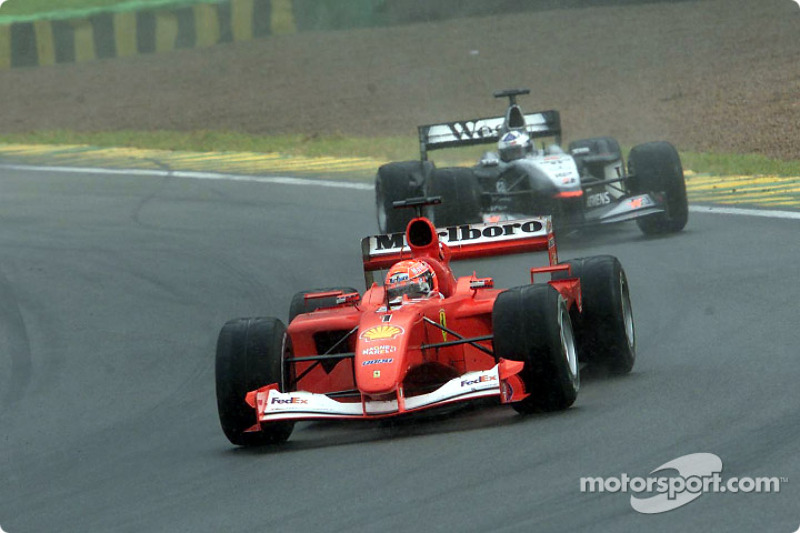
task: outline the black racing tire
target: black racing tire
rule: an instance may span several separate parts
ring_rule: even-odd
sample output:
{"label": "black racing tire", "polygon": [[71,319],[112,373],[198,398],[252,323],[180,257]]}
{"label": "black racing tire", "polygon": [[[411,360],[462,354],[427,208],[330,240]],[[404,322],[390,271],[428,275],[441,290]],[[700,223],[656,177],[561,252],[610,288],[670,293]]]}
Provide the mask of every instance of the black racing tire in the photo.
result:
{"label": "black racing tire", "polygon": [[576,399],[580,384],[580,379],[577,356],[570,316],[565,301],[558,291],[549,285],[527,285],[506,290],[498,295],[493,308],[492,320],[493,324],[495,357],[525,362],[521,377],[530,396],[511,405],[515,410],[524,414],[535,412],[563,410],[572,405]]}
{"label": "black racing tire", "polygon": [[[573,309],[572,319],[579,356],[582,362],[602,367],[612,374],[625,374],[630,372],[634,366],[636,355],[636,335],[628,282],[624,269],[616,257],[607,255],[569,260],[565,262],[571,265],[572,277],[580,278],[582,299],[582,312]],[[553,279],[562,279],[570,276],[566,271],[553,272]]]}
{"label": "black racing tire", "polygon": [[415,215],[414,209],[395,209],[392,204],[397,201],[424,196],[427,182],[434,169],[433,163],[426,161],[389,162],[378,169],[375,184],[377,217],[379,232],[386,234],[391,233],[404,232],[408,223]]}
{"label": "black racing tire", "polygon": [[241,446],[254,446],[284,442],[288,439],[293,429],[294,422],[288,421],[263,423],[259,432],[244,432],[257,423],[256,411],[246,403],[245,396],[249,392],[272,383],[279,383],[283,391],[282,366],[286,355],[291,349],[285,326],[276,318],[242,318],[228,321],[220,331],[217,344],[215,369],[217,402],[220,423],[224,433],[231,443]]}
{"label": "black racing tire", "polygon": [[681,231],[688,223],[688,201],[683,170],[679,154],[673,145],[666,141],[646,143],[636,146],[631,150],[628,160],[629,186],[632,193],[636,194],[651,193],[656,197],[663,196],[665,212],[636,219],[637,223],[642,232],[647,235],[656,235]]}
{"label": "black racing tire", "polygon": [[434,224],[438,227],[445,227],[468,223],[481,222],[481,191],[477,178],[471,169],[453,167],[449,168],[436,169],[432,174],[429,185],[429,196],[440,196],[442,203],[434,207],[432,217]]}
{"label": "black racing tire", "polygon": [[309,313],[325,307],[332,307],[336,305],[336,297],[328,297],[306,301],[305,294],[314,293],[341,291],[345,294],[359,292],[351,287],[333,287],[331,288],[325,288],[308,290],[297,292],[293,297],[290,304],[289,317],[289,324],[300,314]]}

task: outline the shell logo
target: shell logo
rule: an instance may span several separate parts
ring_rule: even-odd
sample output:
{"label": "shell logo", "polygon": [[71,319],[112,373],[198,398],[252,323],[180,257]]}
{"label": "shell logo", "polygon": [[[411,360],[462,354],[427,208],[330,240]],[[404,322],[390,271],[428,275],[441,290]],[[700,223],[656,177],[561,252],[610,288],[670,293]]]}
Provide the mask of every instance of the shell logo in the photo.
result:
{"label": "shell logo", "polygon": [[402,327],[393,325],[381,325],[379,326],[375,326],[366,330],[360,335],[360,339],[366,341],[381,341],[393,339],[405,332]]}

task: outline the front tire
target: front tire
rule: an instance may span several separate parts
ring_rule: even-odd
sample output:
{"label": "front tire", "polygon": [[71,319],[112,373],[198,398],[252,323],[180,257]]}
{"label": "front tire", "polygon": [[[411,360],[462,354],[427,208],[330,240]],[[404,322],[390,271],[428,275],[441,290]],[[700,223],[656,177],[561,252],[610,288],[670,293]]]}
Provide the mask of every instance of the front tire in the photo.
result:
{"label": "front tire", "polygon": [[290,352],[289,341],[285,327],[277,318],[243,318],[228,321],[220,331],[217,344],[215,372],[218,411],[221,427],[231,443],[242,446],[253,446],[283,442],[288,439],[293,429],[294,422],[270,422],[261,425],[261,432],[245,432],[257,423],[256,411],[244,401],[247,393],[269,384],[278,383],[283,391],[282,367],[286,355]]}
{"label": "front tire", "polygon": [[576,348],[570,317],[565,301],[558,291],[549,285],[530,285],[506,290],[500,294],[494,304],[493,313],[494,348],[496,357],[525,362],[521,376],[529,395],[525,400],[512,404],[513,408],[523,414],[542,411],[554,411],[566,409],[572,405],[577,397],[580,381]]}
{"label": "front tire", "polygon": [[[624,270],[616,256],[604,255],[566,261],[571,265],[572,277],[580,278],[582,298],[582,312],[575,310],[572,317],[577,341],[578,353],[582,361],[603,367],[613,374],[624,374],[630,372],[634,366],[636,354],[636,336],[628,282]],[[553,279],[561,279],[569,277],[566,271],[553,272]]]}
{"label": "front tire", "polygon": [[662,195],[665,212],[637,219],[637,223],[642,232],[647,235],[656,235],[681,231],[688,223],[688,202],[684,176],[680,157],[674,146],[667,142],[652,142],[636,146],[630,152],[628,162],[629,181],[631,192],[635,194],[649,193],[657,197]]}

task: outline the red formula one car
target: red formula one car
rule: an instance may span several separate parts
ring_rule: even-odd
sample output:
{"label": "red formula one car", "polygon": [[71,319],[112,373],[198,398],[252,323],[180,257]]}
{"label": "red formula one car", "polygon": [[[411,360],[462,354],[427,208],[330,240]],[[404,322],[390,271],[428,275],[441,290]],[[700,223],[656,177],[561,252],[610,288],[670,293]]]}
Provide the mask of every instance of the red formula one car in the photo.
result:
{"label": "red formula one car", "polygon": [[[459,402],[494,396],[521,413],[567,409],[575,401],[579,387],[579,362],[602,365],[615,374],[631,371],[635,356],[635,336],[627,279],[619,261],[611,256],[599,256],[559,263],[549,216],[496,223],[466,224],[437,230],[428,219],[420,216],[410,221],[404,234],[377,235],[361,241],[367,290],[362,294],[348,287],[300,292],[292,301],[288,329],[277,318],[247,318],[228,321],[219,334],[216,358],[216,390],[221,427],[232,444],[256,445],[287,440],[295,421],[321,419],[373,419],[395,417]],[[549,251],[549,266],[530,269],[531,284],[508,289],[496,289],[491,278],[472,276],[455,278],[449,261],[538,250]],[[396,208],[417,208],[439,202],[437,198],[418,198],[396,202]],[[383,286],[374,281],[376,271],[390,270]]]}

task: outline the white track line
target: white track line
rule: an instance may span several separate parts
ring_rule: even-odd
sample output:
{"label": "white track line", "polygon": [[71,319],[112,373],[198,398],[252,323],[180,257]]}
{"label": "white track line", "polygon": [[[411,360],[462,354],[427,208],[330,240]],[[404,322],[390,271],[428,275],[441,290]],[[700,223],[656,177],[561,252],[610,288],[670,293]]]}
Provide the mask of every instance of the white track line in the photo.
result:
{"label": "white track line", "polygon": [[[184,179],[193,179],[216,180],[290,185],[311,186],[370,191],[375,186],[371,183],[361,183],[341,181],[280,176],[252,176],[209,172],[150,169],[116,169],[85,167],[70,167],[0,164],[0,169],[23,171],[73,173],[140,176],[155,177],[174,177]],[[693,205],[689,207],[691,212],[714,214],[746,216],[800,220],[800,212],[789,211],[765,210],[716,206]]]}
{"label": "white track line", "polygon": [[373,190],[375,186],[371,183],[363,183],[282,176],[254,176],[209,172],[151,169],[125,169],[107,168],[43,166],[29,165],[0,164],[0,169],[20,171],[53,172],[104,175],[119,175],[153,177],[172,177],[186,179],[217,180],[291,185],[314,186],[332,188],[364,190]]}
{"label": "white track line", "polygon": [[746,216],[772,218],[800,220],[800,212],[788,211],[752,209],[730,207],[697,205],[693,205],[689,207],[690,212],[730,215]]}

